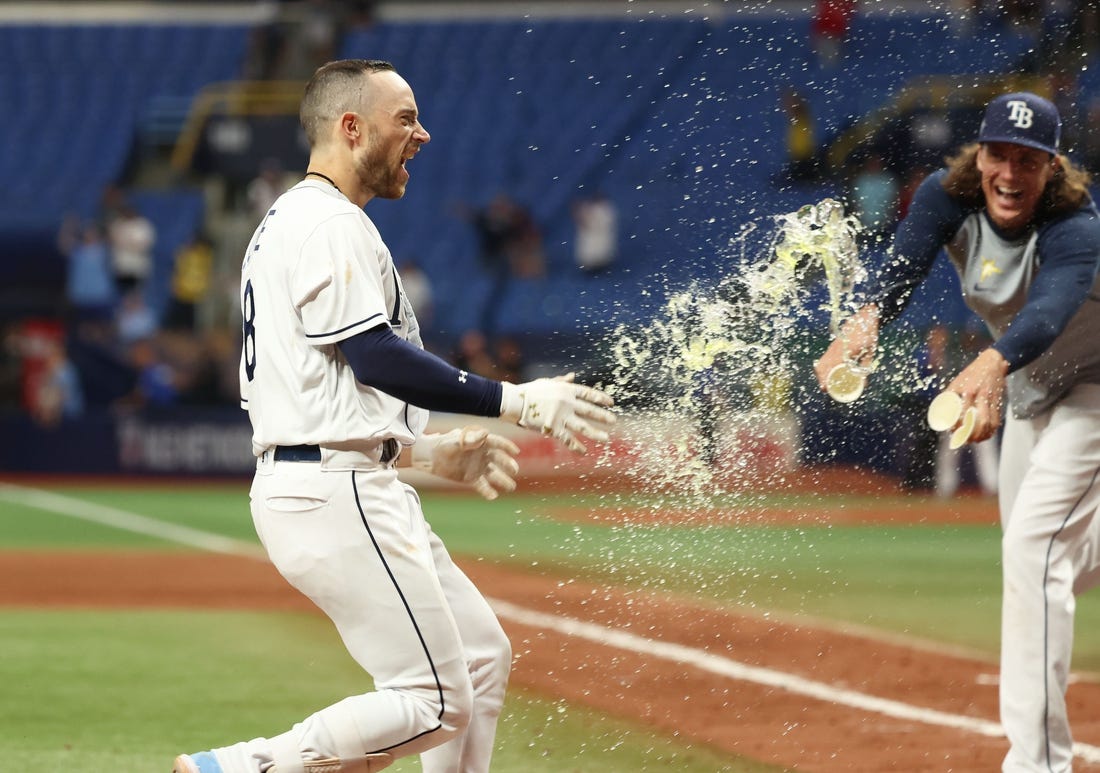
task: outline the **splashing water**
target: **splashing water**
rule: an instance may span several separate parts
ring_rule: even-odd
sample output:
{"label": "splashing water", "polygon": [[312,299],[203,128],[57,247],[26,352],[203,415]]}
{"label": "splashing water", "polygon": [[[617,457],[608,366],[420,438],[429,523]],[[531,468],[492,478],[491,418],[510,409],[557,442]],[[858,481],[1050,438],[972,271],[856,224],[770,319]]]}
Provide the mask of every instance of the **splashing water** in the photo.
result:
{"label": "splashing water", "polygon": [[[721,488],[780,481],[785,468],[780,461],[761,465],[761,443],[797,443],[797,426],[790,408],[793,342],[801,320],[824,310],[834,336],[853,308],[853,289],[864,276],[857,249],[858,220],[831,198],[776,217],[774,233],[759,259],[741,263],[732,274],[708,287],[698,283],[670,297],[658,318],[642,329],[620,327],[614,333],[612,392],[620,404],[628,404],[639,419],[623,431],[638,453],[630,471],[654,491],[671,490],[702,505]],[[811,301],[823,284],[827,294],[824,303]],[[740,235],[742,249],[752,228]]]}

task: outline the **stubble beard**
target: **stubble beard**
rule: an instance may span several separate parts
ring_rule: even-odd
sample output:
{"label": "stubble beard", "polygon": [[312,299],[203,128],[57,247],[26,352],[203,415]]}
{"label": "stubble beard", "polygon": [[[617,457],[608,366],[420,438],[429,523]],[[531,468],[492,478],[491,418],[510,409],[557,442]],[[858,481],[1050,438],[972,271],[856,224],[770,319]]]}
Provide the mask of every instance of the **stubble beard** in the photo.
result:
{"label": "stubble beard", "polygon": [[387,158],[381,149],[376,132],[372,131],[367,152],[361,158],[356,170],[357,176],[363,189],[370,192],[374,197],[389,199],[399,199],[405,194],[406,182],[398,178],[403,167]]}

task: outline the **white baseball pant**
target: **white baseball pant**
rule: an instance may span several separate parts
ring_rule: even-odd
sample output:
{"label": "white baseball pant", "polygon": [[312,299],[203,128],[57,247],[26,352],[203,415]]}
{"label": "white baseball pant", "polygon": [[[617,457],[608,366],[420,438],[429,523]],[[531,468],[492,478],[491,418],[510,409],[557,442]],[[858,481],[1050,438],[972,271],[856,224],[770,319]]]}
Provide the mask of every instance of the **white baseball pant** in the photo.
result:
{"label": "white baseball pant", "polygon": [[374,679],[376,691],[349,697],[306,718],[286,733],[269,739],[260,738],[213,750],[226,773],[254,773],[291,767],[280,762],[297,753],[305,760],[382,753],[398,757],[420,753],[424,773],[475,773],[489,770],[498,716],[502,707],[511,660],[510,643],[486,600],[455,564],[425,520],[416,491],[399,481],[394,470],[379,466],[364,470],[325,471],[319,463],[261,461],[251,491],[253,519],[258,533],[274,565],[291,584],[313,600],[334,622],[350,654]]}
{"label": "white baseball pant", "polygon": [[1100,500],[1100,385],[1078,385],[1048,412],[1030,420],[1007,418],[1001,447],[1000,490],[1003,583],[1000,688],[1001,720],[1011,746],[1002,766],[1005,773],[1061,773],[1072,769],[1072,741],[1065,701],[1072,652],[1075,597],[1100,582],[1100,518],[1096,515]]}

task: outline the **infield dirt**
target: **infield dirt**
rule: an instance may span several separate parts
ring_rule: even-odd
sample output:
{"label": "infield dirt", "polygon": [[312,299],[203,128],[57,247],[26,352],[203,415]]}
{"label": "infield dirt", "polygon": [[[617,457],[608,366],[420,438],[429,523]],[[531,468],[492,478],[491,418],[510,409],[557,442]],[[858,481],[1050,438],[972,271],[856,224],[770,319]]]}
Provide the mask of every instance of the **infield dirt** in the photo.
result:
{"label": "infield dirt", "polygon": [[[747,681],[721,677],[681,663],[643,655],[504,620],[516,654],[512,683],[650,725],[686,740],[809,773],[904,771],[911,773],[995,771],[1006,748],[1004,740],[855,709]],[[996,664],[934,648],[815,625],[709,607],[675,598],[581,583],[569,579],[478,562],[460,562],[472,578],[489,596],[533,610],[626,630],[645,638],[688,646],[747,664],[785,672],[827,685],[947,713],[997,721]],[[314,610],[311,604],[288,586],[269,565],[259,561],[217,555],[146,553],[0,553],[0,604],[22,606],[238,608],[264,610]],[[1069,703],[1076,739],[1100,746],[1100,684],[1083,680],[1070,686]],[[1100,773],[1100,766],[1079,763],[1077,773]]]}

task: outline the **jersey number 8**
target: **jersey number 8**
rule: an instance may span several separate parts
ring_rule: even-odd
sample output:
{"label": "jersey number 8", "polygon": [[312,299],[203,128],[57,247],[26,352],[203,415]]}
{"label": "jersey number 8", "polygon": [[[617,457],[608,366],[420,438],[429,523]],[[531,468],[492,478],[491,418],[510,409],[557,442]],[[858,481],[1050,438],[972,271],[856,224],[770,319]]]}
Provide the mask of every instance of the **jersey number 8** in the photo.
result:
{"label": "jersey number 8", "polygon": [[255,338],[256,332],[254,323],[255,317],[255,307],[254,294],[251,280],[248,280],[245,285],[242,302],[243,330],[243,356],[246,375],[249,382],[253,381],[256,365],[256,351]]}

